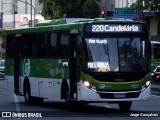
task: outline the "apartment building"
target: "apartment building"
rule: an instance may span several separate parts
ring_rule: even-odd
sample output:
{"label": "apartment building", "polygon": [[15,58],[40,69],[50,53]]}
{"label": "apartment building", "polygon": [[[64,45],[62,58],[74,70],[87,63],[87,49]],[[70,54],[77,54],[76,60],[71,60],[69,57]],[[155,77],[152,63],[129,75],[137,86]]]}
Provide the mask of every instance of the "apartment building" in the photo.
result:
{"label": "apartment building", "polygon": [[[23,27],[28,27],[31,20],[32,18],[32,25],[34,22],[33,20],[35,16],[35,22],[40,21],[45,19],[40,15],[40,13],[42,9],[42,5],[39,5],[38,0],[0,0],[0,15],[2,16],[1,18],[3,22],[2,28],[5,29],[9,29]],[[136,0],[100,0],[99,3],[101,10],[105,10],[107,12],[106,16],[108,16],[112,17],[114,12],[114,9],[117,8],[125,8],[129,7],[134,3],[138,1]],[[160,22],[158,22],[155,18],[153,13],[145,12],[143,12],[143,21],[147,22],[150,29],[151,37],[151,38],[156,39],[157,39],[157,36],[160,36]],[[14,15],[14,8],[16,12],[15,16]],[[31,9],[32,8],[32,17],[31,14]],[[15,8],[13,5],[15,2]],[[33,6],[34,7],[31,7],[31,3]],[[2,12],[3,14],[3,15],[1,14]],[[15,17],[15,19],[13,18]]]}
{"label": "apartment building", "polygon": [[[31,26],[31,22],[33,27],[33,24],[39,21],[44,20],[44,19],[40,14],[40,13],[42,9],[42,5],[39,5],[38,0],[0,0],[0,12],[3,13],[3,29],[9,29],[22,27],[26,27]],[[32,10],[32,15],[31,13]],[[31,20],[32,18],[32,22]]]}

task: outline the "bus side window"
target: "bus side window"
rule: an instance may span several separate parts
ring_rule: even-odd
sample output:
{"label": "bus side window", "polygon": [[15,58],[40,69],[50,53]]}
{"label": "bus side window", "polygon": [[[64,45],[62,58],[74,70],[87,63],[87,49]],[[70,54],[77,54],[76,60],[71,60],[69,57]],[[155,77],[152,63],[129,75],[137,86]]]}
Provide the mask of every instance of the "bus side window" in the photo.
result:
{"label": "bus side window", "polygon": [[67,57],[68,56],[69,46],[68,47],[69,36],[65,34],[62,33],[61,35],[60,46],[60,56]]}
{"label": "bus side window", "polygon": [[14,37],[12,36],[8,36],[7,39],[7,57],[9,58],[13,58],[14,52],[13,53],[14,49]]}
{"label": "bus side window", "polygon": [[56,56],[58,52],[57,49],[57,34],[56,33],[52,33],[50,34],[50,38],[49,45],[50,43],[49,47],[50,45],[50,52],[49,50],[50,54],[50,57],[52,57]]}
{"label": "bus side window", "polygon": [[36,57],[38,54],[38,41],[37,43],[38,38],[38,34],[34,34],[36,35],[32,35],[31,38],[31,57]]}
{"label": "bus side window", "polygon": [[46,32],[45,34],[41,34],[39,39],[40,39],[39,53],[40,56],[43,57],[48,55],[48,38]]}
{"label": "bus side window", "polygon": [[29,43],[30,41],[29,42],[30,38],[30,37],[31,36],[28,35],[24,36],[23,42],[23,46],[22,49],[23,47],[22,52],[22,57],[30,57],[30,49],[29,45],[30,47]]}

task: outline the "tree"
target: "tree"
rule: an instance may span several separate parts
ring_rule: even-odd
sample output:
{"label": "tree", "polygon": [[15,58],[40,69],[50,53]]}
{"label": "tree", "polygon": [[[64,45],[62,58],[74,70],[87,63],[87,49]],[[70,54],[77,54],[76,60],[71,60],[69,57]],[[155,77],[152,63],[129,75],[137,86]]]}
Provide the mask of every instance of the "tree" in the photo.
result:
{"label": "tree", "polygon": [[[42,4],[43,4],[42,13],[41,13],[44,18],[47,19],[54,19],[63,17],[64,13],[65,15],[66,13],[67,17],[78,18],[78,17],[80,18],[84,17],[91,18],[95,17],[93,16],[98,17],[99,13],[100,13],[99,11],[99,7],[97,3],[96,4],[96,0],[39,0],[39,3]],[[92,2],[94,3],[91,3]],[[91,15],[92,14],[94,15]]]}
{"label": "tree", "polygon": [[133,7],[131,8],[135,8],[137,11],[144,10],[151,11],[155,13],[157,19],[160,20],[160,0],[139,0],[131,6]]}
{"label": "tree", "polygon": [[3,58],[4,60],[5,56],[5,37],[6,31],[4,29],[0,29],[0,38],[2,41],[1,47],[0,50],[0,58]]}
{"label": "tree", "polygon": [[158,20],[160,20],[160,0],[145,0],[145,8],[147,9],[148,7],[148,10],[153,11],[155,14]]}
{"label": "tree", "polygon": [[57,6],[53,0],[39,0],[39,3],[42,4],[43,4],[41,15],[42,13],[42,17],[43,15],[45,19],[54,19],[62,17],[61,16],[61,10],[59,6]]}
{"label": "tree", "polygon": [[100,9],[97,5],[96,1],[94,0],[86,0],[86,1],[83,6],[83,11],[84,17],[93,18],[98,17],[100,13]]}

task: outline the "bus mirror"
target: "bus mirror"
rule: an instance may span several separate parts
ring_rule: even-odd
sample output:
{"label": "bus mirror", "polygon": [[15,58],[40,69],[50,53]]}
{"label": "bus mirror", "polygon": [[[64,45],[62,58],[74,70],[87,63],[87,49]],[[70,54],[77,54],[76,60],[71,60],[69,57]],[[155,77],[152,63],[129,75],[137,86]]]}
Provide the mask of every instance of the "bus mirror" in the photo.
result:
{"label": "bus mirror", "polygon": [[67,61],[63,61],[62,64],[63,67],[68,67],[68,62]]}

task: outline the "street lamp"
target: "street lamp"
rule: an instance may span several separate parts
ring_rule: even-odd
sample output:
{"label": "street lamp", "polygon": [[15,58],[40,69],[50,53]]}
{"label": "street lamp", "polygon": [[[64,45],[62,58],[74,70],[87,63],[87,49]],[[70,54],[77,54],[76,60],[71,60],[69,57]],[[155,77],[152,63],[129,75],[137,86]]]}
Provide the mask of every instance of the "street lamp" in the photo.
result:
{"label": "street lamp", "polygon": [[31,7],[31,28],[32,26],[32,7],[34,10],[34,26],[35,24],[35,11],[36,13],[35,8],[32,4],[32,1],[33,0],[29,0],[31,1],[31,3],[25,2],[26,1],[17,0],[17,1],[25,3],[30,5]]}
{"label": "street lamp", "polygon": [[15,3],[3,3],[3,1],[1,1],[2,8],[3,10],[3,4],[9,4],[13,5],[13,10],[14,8],[13,13],[14,11],[13,18],[13,25],[14,27],[12,28],[15,28]]}

